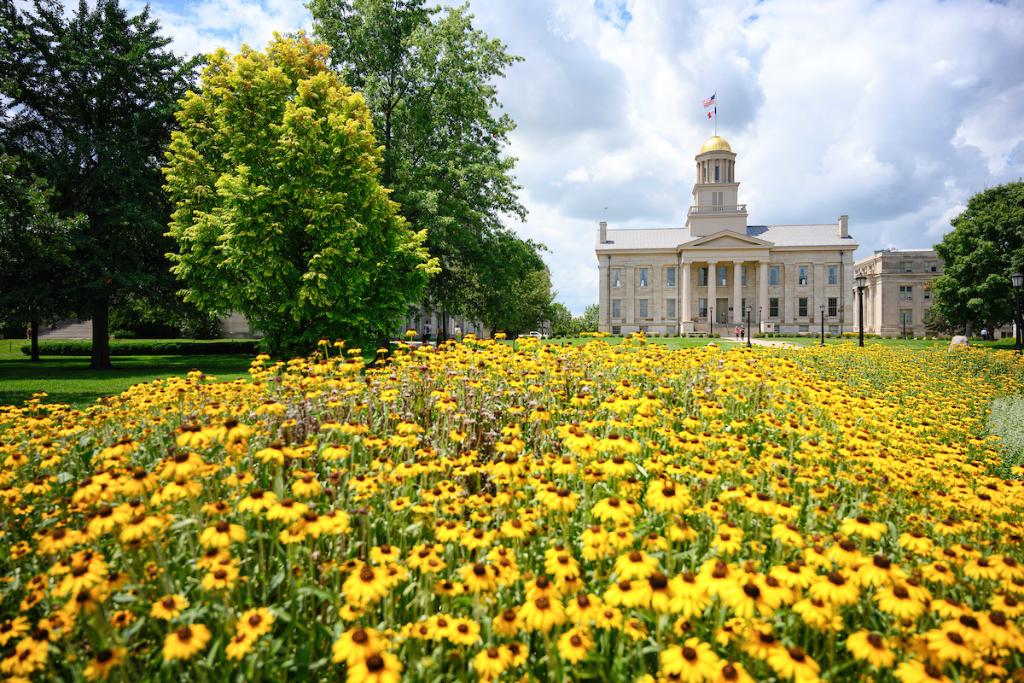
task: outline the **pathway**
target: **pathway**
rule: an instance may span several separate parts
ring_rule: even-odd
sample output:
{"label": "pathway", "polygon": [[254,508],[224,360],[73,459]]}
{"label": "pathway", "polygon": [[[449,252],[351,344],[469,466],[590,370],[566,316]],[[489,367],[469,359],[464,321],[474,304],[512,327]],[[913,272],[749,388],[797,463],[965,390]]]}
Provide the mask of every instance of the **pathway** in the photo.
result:
{"label": "pathway", "polygon": [[[790,342],[755,338],[750,339],[752,345],[779,348],[799,348],[797,345]],[[731,342],[745,345],[747,340],[745,338],[733,337],[720,337],[721,341]]]}

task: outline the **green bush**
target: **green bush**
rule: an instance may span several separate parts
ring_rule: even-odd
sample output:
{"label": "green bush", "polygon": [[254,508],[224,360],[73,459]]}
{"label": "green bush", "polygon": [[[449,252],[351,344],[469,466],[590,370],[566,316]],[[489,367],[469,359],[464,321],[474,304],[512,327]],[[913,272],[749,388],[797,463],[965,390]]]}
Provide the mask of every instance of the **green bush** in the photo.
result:
{"label": "green bush", "polygon": [[[154,340],[111,340],[110,345],[111,356],[146,355],[197,355],[234,354],[255,355],[260,352],[258,340],[245,339],[195,340],[184,339]],[[40,341],[39,346],[40,356],[91,356],[91,342],[86,340],[63,340],[61,341]],[[19,348],[23,354],[30,355],[30,344],[24,344]]]}

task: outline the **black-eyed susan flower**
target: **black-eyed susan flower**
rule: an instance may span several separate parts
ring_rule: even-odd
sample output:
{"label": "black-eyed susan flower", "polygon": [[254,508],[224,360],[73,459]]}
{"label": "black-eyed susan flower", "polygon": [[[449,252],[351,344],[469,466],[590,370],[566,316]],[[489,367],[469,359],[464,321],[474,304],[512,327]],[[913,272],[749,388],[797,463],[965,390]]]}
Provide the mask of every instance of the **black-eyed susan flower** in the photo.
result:
{"label": "black-eyed susan flower", "polygon": [[204,624],[192,624],[183,626],[171,632],[165,637],[163,647],[163,657],[165,661],[182,660],[188,660],[200,651],[204,650],[211,637],[209,629]]}
{"label": "black-eyed susan flower", "polygon": [[862,628],[849,636],[846,642],[846,649],[858,660],[865,661],[875,668],[882,669],[891,667],[895,661],[896,655],[885,638],[879,634]]}

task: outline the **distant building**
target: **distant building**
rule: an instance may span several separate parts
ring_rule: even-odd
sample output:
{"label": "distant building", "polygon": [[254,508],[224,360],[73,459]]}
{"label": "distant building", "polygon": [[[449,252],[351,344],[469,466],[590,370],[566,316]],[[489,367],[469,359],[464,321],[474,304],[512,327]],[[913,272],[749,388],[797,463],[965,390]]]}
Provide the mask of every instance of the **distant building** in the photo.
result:
{"label": "distant building", "polygon": [[925,314],[933,305],[931,286],[933,280],[943,273],[943,262],[933,249],[887,249],[875,251],[872,255],[854,263],[855,277],[862,274],[868,277],[864,297],[865,333],[884,336],[927,336],[928,332],[925,326]]}
{"label": "distant building", "polygon": [[727,334],[744,321],[749,308],[752,329],[770,332],[815,332],[823,314],[827,331],[834,334],[853,330],[855,310],[852,297],[853,253],[859,245],[849,236],[847,215],[840,216],[835,223],[806,225],[747,225],[747,206],[738,203],[735,155],[727,141],[716,135],[705,142],[696,156],[696,180],[692,190],[693,200],[684,227],[656,229],[609,229],[604,221],[599,224],[596,252],[599,263],[600,331],[616,334],[640,331],[663,333],[716,331]]}

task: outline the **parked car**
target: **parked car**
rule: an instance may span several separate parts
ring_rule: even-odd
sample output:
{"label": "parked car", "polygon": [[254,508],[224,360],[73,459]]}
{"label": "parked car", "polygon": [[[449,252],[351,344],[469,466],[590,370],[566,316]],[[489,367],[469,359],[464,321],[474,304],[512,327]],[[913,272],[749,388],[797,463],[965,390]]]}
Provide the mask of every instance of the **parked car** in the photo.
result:
{"label": "parked car", "polygon": [[544,334],[539,331],[532,331],[527,334],[518,335],[522,338],[527,337],[538,339],[547,339],[549,336]]}

